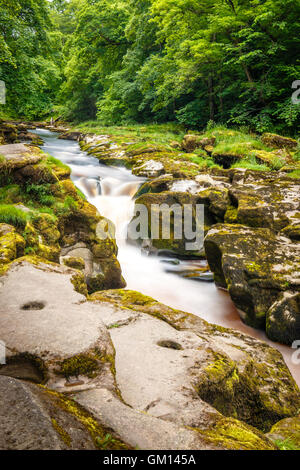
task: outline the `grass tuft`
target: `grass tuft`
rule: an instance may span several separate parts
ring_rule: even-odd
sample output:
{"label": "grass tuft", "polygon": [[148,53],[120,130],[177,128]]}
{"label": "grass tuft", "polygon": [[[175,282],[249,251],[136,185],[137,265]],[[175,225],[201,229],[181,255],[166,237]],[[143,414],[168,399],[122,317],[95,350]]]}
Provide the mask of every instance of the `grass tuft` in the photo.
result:
{"label": "grass tuft", "polygon": [[10,224],[20,228],[24,229],[27,223],[28,217],[29,219],[29,214],[24,212],[23,210],[16,207],[12,205],[8,205],[4,204],[6,205],[0,205],[0,222]]}

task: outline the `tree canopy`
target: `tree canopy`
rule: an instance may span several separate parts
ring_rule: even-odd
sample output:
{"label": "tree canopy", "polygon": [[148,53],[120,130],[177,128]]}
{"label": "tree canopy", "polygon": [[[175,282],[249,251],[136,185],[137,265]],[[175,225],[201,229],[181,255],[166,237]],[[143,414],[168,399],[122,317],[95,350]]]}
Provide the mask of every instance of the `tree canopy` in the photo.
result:
{"label": "tree canopy", "polygon": [[177,121],[189,127],[204,127],[208,121],[247,126],[256,131],[275,129],[292,133],[299,131],[300,106],[292,104],[292,82],[300,78],[300,60],[296,52],[300,50],[299,0],[52,0],[0,0],[0,78],[6,82],[9,108],[16,114],[32,118],[49,113],[52,107],[65,118],[78,121],[96,118],[104,124]]}

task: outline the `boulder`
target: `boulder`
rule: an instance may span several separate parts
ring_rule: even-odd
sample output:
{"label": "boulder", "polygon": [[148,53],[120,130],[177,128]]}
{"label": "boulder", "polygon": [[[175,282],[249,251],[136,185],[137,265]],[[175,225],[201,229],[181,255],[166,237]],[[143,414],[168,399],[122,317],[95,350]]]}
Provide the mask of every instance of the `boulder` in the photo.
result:
{"label": "boulder", "polygon": [[271,430],[266,436],[278,445],[279,449],[284,450],[300,450],[300,415],[291,418],[287,418],[278,422],[273,426]]}
{"label": "boulder", "polygon": [[209,146],[213,147],[215,144],[216,140],[215,136],[210,138],[199,135],[198,135],[189,134],[184,136],[184,141],[183,139],[182,147],[185,151],[189,152],[193,152],[195,149],[200,148],[205,149],[205,147]]}
{"label": "boulder", "polygon": [[300,338],[300,286],[298,286],[298,292],[289,291],[281,293],[278,298],[270,308],[267,313],[266,328],[267,336],[274,341],[286,344],[291,344],[296,340]]}
{"label": "boulder", "polygon": [[28,147],[23,144],[11,144],[9,145],[0,145],[0,155],[5,158],[2,161],[0,158],[0,171],[7,170],[14,170],[22,168],[28,165],[33,165],[37,163],[42,160],[42,156],[41,152],[37,149]]}
{"label": "boulder", "polygon": [[275,134],[270,133],[266,133],[264,134],[263,134],[261,139],[265,145],[272,147],[283,149],[283,148],[292,150],[297,148],[298,144],[297,140],[291,138],[285,137]]}
{"label": "boulder", "polygon": [[[216,224],[208,233],[205,239],[205,250],[209,265],[215,276],[215,281],[219,287],[228,288],[231,297],[237,307],[242,311],[241,315],[244,321],[251,326],[265,328],[267,317],[268,321],[267,335],[272,328],[272,339],[280,342],[285,338],[285,343],[289,344],[299,337],[297,314],[297,307],[294,308],[290,315],[284,314],[286,304],[291,302],[291,295],[300,290],[300,244],[296,242],[292,243],[289,239],[277,235],[269,229],[257,228],[251,228],[240,225]],[[274,324],[275,316],[280,322],[280,335]]]}
{"label": "boulder", "polygon": [[16,142],[18,138],[18,135],[17,128],[14,124],[6,122],[0,121],[0,141],[1,139],[3,144],[12,144]]}
{"label": "boulder", "polygon": [[67,398],[63,395],[43,388],[8,377],[0,376],[0,391],[1,395],[0,412],[0,424],[1,428],[0,443],[0,450],[86,450],[109,449],[128,449],[127,445],[120,441],[117,436],[109,434],[107,429],[103,426],[89,413],[77,405],[74,401]]}
{"label": "boulder", "polygon": [[[186,245],[196,240],[189,240],[185,237],[185,233],[182,216],[184,205],[190,206],[191,212],[192,227],[194,230],[197,217],[198,231],[201,234],[202,227],[206,232],[211,225],[212,221],[209,213],[204,210],[204,225],[201,219],[201,212],[196,212],[197,204],[201,205],[203,200],[197,195],[184,192],[167,191],[158,194],[150,193],[143,194],[135,201],[137,210],[139,205],[144,206],[147,210],[147,216],[148,226],[136,241],[135,231],[136,225],[139,218],[139,213],[138,209],[128,228],[128,237],[132,242],[140,244],[144,242],[149,242],[149,247],[150,251],[169,251],[176,255],[199,256],[203,256],[203,244],[201,239],[200,246],[192,250]],[[166,233],[162,233],[162,210],[170,214],[169,229]],[[153,235],[153,229],[157,228],[157,233]],[[168,222],[167,215],[164,221]]]}
{"label": "boulder", "polygon": [[243,184],[237,184],[232,186],[229,190],[229,197],[231,202],[228,207],[229,212],[225,217],[225,222],[242,224],[252,227],[266,227],[278,232],[291,225],[296,225],[300,223],[300,201],[298,196],[300,192],[300,181],[288,181],[277,179],[268,181],[263,181],[259,180],[255,181],[244,180]]}
{"label": "boulder", "polygon": [[80,141],[82,138],[82,134],[81,132],[77,132],[75,131],[71,132],[67,131],[59,136],[58,138],[61,139],[76,141]]}

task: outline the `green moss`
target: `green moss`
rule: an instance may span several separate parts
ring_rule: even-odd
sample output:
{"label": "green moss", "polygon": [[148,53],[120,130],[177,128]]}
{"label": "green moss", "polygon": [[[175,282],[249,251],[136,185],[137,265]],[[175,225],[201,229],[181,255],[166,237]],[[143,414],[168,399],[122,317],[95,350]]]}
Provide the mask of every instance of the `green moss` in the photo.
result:
{"label": "green moss", "polygon": [[99,363],[97,359],[93,355],[89,354],[80,354],[67,359],[59,363],[59,368],[58,373],[66,377],[66,378],[74,376],[77,377],[80,375],[84,375],[90,378],[94,378],[96,376],[99,369]]}
{"label": "green moss", "polygon": [[76,188],[77,193],[81,199],[82,198],[84,200],[86,200],[86,197],[82,191],[78,188]]}
{"label": "green moss", "polygon": [[77,257],[70,257],[68,258],[64,258],[63,263],[67,266],[73,268],[73,269],[84,270],[85,266],[85,262],[83,258]]}
{"label": "green moss", "polygon": [[59,435],[64,443],[69,447],[71,447],[71,438],[67,432],[60,426],[54,418],[52,418],[51,421],[54,429]]}
{"label": "green moss", "polygon": [[255,429],[237,420],[228,418],[225,418],[218,421],[215,427],[205,430],[197,430],[208,442],[227,449],[236,450],[276,450],[276,446],[273,445],[271,441],[266,438]]}
{"label": "green moss", "polygon": [[[237,368],[235,363],[225,356],[211,352],[212,356],[212,362],[205,370],[196,388],[200,398],[210,404],[225,416],[236,418],[250,425],[254,426],[264,432],[268,432],[274,424],[284,417],[291,416],[293,409],[292,405],[289,410],[268,396],[259,391],[262,383],[267,379],[269,368],[264,364],[249,362],[244,371],[242,371]],[[274,380],[278,380],[277,371],[274,376]]]}
{"label": "green moss", "polygon": [[[54,402],[55,406],[71,415],[83,425],[90,435],[96,448],[100,450],[126,450],[131,448],[115,436],[108,429],[103,426],[89,413],[86,410],[73,400],[56,392],[48,390],[42,387],[43,392],[47,394]],[[64,434],[64,436],[66,431],[62,430]]]}
{"label": "green moss", "polygon": [[179,324],[189,317],[191,316],[187,313],[176,310],[166,306],[158,302],[152,298],[135,291],[119,289],[114,290],[108,290],[101,292],[96,292],[89,297],[88,300],[93,301],[109,302],[119,306],[120,308],[133,310],[143,312],[169,324],[176,329],[180,329]]}
{"label": "green moss", "polygon": [[84,276],[80,271],[72,276],[71,281],[74,287],[75,291],[85,296],[86,298],[88,295],[88,291]]}
{"label": "green moss", "polygon": [[279,439],[275,441],[276,446],[281,450],[300,450],[300,447],[290,439],[280,440]]}
{"label": "green moss", "polygon": [[227,210],[224,218],[224,222],[232,224],[237,222],[238,210],[239,209],[233,206],[229,206]]}

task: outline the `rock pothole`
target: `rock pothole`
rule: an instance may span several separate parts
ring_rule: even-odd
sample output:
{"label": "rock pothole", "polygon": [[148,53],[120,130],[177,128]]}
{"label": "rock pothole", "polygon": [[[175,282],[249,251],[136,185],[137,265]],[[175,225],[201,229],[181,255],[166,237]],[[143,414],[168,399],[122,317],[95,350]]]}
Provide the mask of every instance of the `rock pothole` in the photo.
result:
{"label": "rock pothole", "polygon": [[180,344],[174,341],[170,340],[162,340],[158,342],[157,341],[157,345],[161,347],[176,350],[182,350],[183,348]]}
{"label": "rock pothole", "polygon": [[36,358],[24,355],[19,356],[10,358],[5,365],[0,366],[0,376],[6,376],[35,383],[40,384],[44,383],[46,377],[44,367],[42,361]]}
{"label": "rock pothole", "polygon": [[47,303],[43,302],[31,301],[33,302],[29,302],[23,305],[22,305],[21,309],[24,310],[32,311],[33,310],[41,310],[45,308],[46,304]]}

